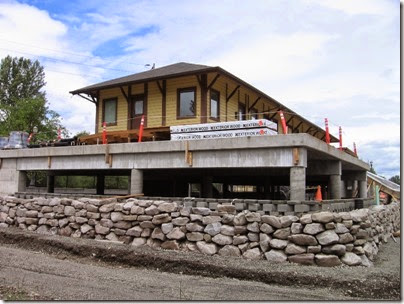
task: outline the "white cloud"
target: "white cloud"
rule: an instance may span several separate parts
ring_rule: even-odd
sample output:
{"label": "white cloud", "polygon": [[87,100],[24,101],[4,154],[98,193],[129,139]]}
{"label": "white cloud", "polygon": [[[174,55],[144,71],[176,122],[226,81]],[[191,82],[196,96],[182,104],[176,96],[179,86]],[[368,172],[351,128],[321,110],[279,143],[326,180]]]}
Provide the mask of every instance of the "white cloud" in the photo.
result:
{"label": "white cloud", "polygon": [[399,5],[398,1],[378,0],[322,0],[303,0],[308,3],[313,3],[330,9],[337,10],[349,15],[367,14],[368,15],[387,15],[391,14],[391,9],[394,8],[399,9]]}

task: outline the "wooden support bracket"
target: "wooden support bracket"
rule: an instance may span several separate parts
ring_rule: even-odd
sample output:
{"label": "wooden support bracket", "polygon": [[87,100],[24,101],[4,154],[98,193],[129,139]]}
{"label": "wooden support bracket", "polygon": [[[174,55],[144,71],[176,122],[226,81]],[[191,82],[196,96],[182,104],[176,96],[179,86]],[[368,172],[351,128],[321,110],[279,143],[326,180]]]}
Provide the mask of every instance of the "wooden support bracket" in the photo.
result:
{"label": "wooden support bracket", "polygon": [[185,162],[190,166],[192,166],[193,162],[192,152],[190,151],[189,150],[189,143],[187,140],[185,143]]}
{"label": "wooden support bracket", "polygon": [[299,158],[299,148],[293,148],[293,163],[295,166],[299,164],[300,159]]}

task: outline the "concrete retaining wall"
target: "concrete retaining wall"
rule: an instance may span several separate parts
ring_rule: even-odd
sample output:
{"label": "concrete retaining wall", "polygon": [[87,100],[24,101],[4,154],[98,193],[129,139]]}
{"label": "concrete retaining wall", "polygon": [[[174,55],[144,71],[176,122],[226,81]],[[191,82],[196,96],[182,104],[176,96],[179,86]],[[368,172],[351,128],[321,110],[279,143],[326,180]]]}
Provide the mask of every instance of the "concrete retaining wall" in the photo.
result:
{"label": "concrete retaining wall", "polygon": [[200,252],[207,255],[241,256],[248,259],[266,259],[271,262],[280,263],[287,261],[306,265],[335,266],[345,264],[352,266],[358,265],[371,266],[380,244],[387,241],[393,232],[400,228],[400,213],[398,204],[359,209],[348,212],[333,212],[326,211],[283,216],[263,214],[263,211],[254,212],[246,210],[238,211],[236,205],[217,203],[214,210],[201,206],[193,206],[194,202],[169,202],[161,200],[131,199],[119,202],[115,199],[102,199],[88,198],[72,199],[55,197],[47,199],[43,198],[24,199],[7,196],[0,198],[0,228],[15,226],[40,233],[123,242],[135,246],[147,245],[157,249],[168,249]]}

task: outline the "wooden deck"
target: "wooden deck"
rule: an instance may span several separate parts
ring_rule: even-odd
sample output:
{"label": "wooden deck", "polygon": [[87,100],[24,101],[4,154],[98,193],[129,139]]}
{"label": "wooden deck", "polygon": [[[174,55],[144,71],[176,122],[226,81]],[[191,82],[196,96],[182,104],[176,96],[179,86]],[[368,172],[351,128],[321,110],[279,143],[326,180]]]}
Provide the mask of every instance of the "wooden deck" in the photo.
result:
{"label": "wooden deck", "polygon": [[[111,131],[107,132],[107,139],[108,143],[126,143],[131,142],[138,141],[139,133],[138,128],[133,130]],[[170,139],[170,134],[169,127],[161,127],[157,128],[145,128],[143,132],[142,141],[168,140]],[[92,135],[83,136],[79,138],[79,142],[82,143],[91,145],[92,144],[102,143],[102,133],[90,134]]]}

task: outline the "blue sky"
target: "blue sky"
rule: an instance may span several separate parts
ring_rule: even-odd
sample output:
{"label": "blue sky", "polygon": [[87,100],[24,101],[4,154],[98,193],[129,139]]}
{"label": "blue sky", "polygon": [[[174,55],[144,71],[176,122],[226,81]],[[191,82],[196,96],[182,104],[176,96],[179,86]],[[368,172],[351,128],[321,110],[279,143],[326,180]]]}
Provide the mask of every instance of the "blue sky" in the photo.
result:
{"label": "blue sky", "polygon": [[46,89],[51,108],[61,114],[65,125],[74,134],[82,130],[94,131],[94,105],[76,96],[69,96],[69,91],[94,83],[146,70],[145,65],[155,63],[157,67],[182,61],[223,67],[322,127],[325,116],[329,119],[332,134],[338,136],[338,125],[343,127],[344,145],[352,149],[355,141],[361,160],[372,161],[378,174],[389,177],[400,173],[400,5],[398,1],[382,0],[331,0],[195,1],[136,1],[132,0],[108,1],[94,0],[80,1],[36,0],[28,1],[0,0],[0,58],[7,55],[28,57],[39,60],[45,67],[47,84]]}

